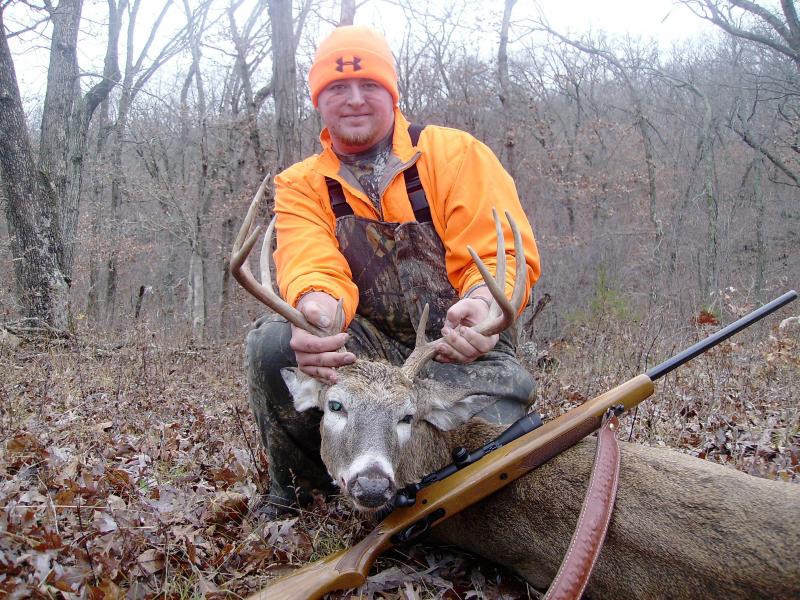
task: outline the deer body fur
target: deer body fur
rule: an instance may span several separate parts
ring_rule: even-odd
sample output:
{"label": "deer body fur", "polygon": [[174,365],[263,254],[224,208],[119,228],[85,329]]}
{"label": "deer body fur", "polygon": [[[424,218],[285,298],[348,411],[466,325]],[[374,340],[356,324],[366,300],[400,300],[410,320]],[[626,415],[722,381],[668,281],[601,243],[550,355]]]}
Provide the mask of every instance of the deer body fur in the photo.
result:
{"label": "deer body fur", "polygon": [[[607,537],[586,591],[591,598],[800,598],[800,486],[761,479],[671,450],[621,442],[621,465],[618,495]],[[595,439],[587,439],[478,505],[444,523],[437,533],[440,540],[452,543],[511,568],[536,587],[543,590],[555,576],[577,521],[594,457]],[[459,428],[460,443],[481,443],[480,425],[467,424]],[[500,432],[495,426],[486,441]]]}

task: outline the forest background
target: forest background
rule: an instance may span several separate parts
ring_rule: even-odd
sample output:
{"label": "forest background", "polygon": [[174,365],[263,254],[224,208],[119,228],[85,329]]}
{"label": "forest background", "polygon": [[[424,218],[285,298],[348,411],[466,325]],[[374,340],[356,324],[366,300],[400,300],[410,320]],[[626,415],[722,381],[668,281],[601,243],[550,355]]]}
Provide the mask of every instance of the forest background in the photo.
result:
{"label": "forest background", "polygon": [[[546,337],[558,336],[566,322],[586,316],[599,301],[633,317],[658,309],[680,316],[726,310],[726,289],[742,304],[764,300],[798,280],[800,145],[798,102],[799,35],[794,2],[677,2],[720,26],[670,48],[651,39],[588,33],[573,36],[549,27],[545,13],[515,18],[513,1],[486,11],[464,1],[440,6],[393,3],[388,7],[403,17],[402,27],[388,27],[397,57],[402,109],[413,122],[441,124],[468,130],[494,149],[514,178],[539,242],[545,271],[536,291],[558,302],[537,324]],[[81,321],[115,333],[142,319],[158,330],[201,340],[241,335],[260,309],[230,279],[226,265],[234,233],[260,180],[317,149],[320,122],[308,99],[306,76],[317,40],[353,7],[309,0],[293,7],[281,2],[126,2],[99,2],[86,3],[99,20],[79,19],[81,2],[71,0],[50,11],[33,3],[4,1],[4,33],[21,56],[56,35],[63,52],[52,53],[45,95],[27,98],[23,120],[9,126],[13,111],[3,110],[5,232],[0,239],[0,274],[12,284],[0,289],[0,318],[38,317],[59,330]],[[2,69],[9,76],[12,57],[6,52]]]}
{"label": "forest background", "polygon": [[[242,339],[263,308],[232,281],[226,266],[235,233],[261,180],[318,149],[319,119],[308,99],[306,76],[318,40],[339,23],[369,24],[385,31],[396,54],[402,109],[411,121],[466,129],[492,147],[514,179],[539,243],[544,273],[520,323],[520,357],[538,380],[537,407],[550,417],[625,380],[800,281],[800,23],[793,0],[679,0],[671,8],[709,26],[678,44],[549,24],[547,12],[514,0],[484,4],[460,0],[441,4],[406,1],[249,0],[0,0],[0,196],[6,215],[0,226],[0,367],[1,511],[0,589],[38,593],[121,595],[242,593],[256,588],[280,566],[314,558],[357,537],[364,529],[324,504],[296,521],[264,524],[251,514],[268,482],[243,387]],[[800,342],[790,320],[779,331],[776,318],[666,378],[658,399],[627,424],[629,440],[670,446],[762,476],[792,480],[800,478]],[[460,593],[504,594],[500,579],[476,574],[457,559],[416,554],[416,561],[440,561],[447,573],[422,568],[372,580],[367,594]],[[32,53],[50,60],[38,80]]]}

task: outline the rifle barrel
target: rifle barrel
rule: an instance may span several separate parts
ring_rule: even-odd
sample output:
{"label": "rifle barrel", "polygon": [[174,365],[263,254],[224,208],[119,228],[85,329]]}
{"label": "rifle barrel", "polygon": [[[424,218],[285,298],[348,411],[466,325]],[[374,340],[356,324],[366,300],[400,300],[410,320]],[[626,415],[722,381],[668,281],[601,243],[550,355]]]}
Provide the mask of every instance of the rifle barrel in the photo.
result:
{"label": "rifle barrel", "polygon": [[798,296],[797,291],[791,290],[715,333],[647,371],[646,374],[653,382],[671,371],[723,341],[759,320],[777,310],[790,302],[794,301]]}

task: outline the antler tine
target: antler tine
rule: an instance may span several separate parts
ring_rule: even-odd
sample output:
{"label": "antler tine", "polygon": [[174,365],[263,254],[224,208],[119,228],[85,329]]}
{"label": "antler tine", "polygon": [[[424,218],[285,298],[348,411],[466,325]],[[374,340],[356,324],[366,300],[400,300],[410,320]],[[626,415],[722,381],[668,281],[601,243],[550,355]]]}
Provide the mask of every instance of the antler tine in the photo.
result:
{"label": "antler tine", "polygon": [[[276,225],[277,217],[274,216],[268,227],[263,240],[259,259],[261,276],[261,281],[266,289],[283,304],[289,308],[293,313],[297,313],[309,325],[310,329],[306,328],[305,329],[318,335],[317,331],[324,331],[324,335],[334,335],[341,332],[344,326],[345,320],[345,316],[343,306],[343,299],[339,299],[334,317],[327,331],[321,329],[308,322],[302,314],[287,303],[286,304],[274,290],[272,283],[270,260],[272,238],[274,234],[274,229]],[[288,319],[290,317],[279,312]]]}
{"label": "antler tine", "polygon": [[497,245],[496,258],[496,266],[495,279],[500,290],[505,290],[506,270],[507,262],[505,250],[505,239],[500,220],[496,208],[492,207],[492,214],[495,221]]}
{"label": "antler tine", "polygon": [[308,322],[303,314],[283,300],[273,289],[271,281],[271,274],[269,266],[269,252],[277,217],[273,217],[267,229],[262,246],[260,265],[263,286],[253,275],[246,261],[261,231],[260,225],[251,233],[258,205],[262,198],[269,180],[269,175],[266,176],[255,195],[233,246],[230,264],[231,273],[244,289],[265,305],[284,317],[291,323],[315,335],[324,336],[327,332]]}
{"label": "antler tine", "polygon": [[338,300],[336,311],[333,319],[328,331],[328,335],[334,335],[342,331],[345,323],[345,316],[343,306],[343,297]]}
{"label": "antler tine", "polygon": [[425,335],[429,313],[429,304],[426,303],[419,321],[416,332],[416,343],[412,352],[406,360],[401,368],[402,373],[410,380],[413,380],[416,375],[428,361],[432,359],[436,354],[436,346],[435,341],[428,342]]}
{"label": "antler tine", "polygon": [[524,281],[527,275],[527,266],[523,246],[522,236],[518,226],[509,212],[505,210],[505,215],[511,227],[514,236],[515,260],[515,282],[510,302],[514,312],[514,320],[519,313],[521,309],[526,286],[518,283]]}
{"label": "antler tine", "polygon": [[[271,175],[267,174],[258,189],[252,200],[247,213],[238,233],[232,251],[231,264],[242,261],[248,255],[260,232],[260,226],[250,236],[250,231],[256,215],[258,206],[264,194],[267,185]],[[245,250],[243,256],[241,256],[243,250]]]}
{"label": "antler tine", "polygon": [[427,324],[429,316],[429,305],[430,304],[426,303],[423,309],[416,332],[416,347],[422,346],[427,344],[426,332]]}
{"label": "antler tine", "polygon": [[[472,328],[483,335],[491,335],[503,331],[513,323],[519,311],[524,293],[524,280],[526,267],[524,257],[521,234],[517,225],[512,216],[506,210],[505,214],[514,236],[514,251],[516,267],[515,272],[515,281],[511,299],[507,299],[505,293],[505,286],[499,283],[505,279],[505,252],[501,262],[499,251],[503,239],[502,230],[498,239],[497,278],[493,277],[481,259],[473,249],[468,246],[468,250],[473,259],[493,297],[492,309],[496,306],[498,310],[490,310],[489,316],[483,321]],[[500,231],[499,218],[495,211],[494,215],[498,229]]]}

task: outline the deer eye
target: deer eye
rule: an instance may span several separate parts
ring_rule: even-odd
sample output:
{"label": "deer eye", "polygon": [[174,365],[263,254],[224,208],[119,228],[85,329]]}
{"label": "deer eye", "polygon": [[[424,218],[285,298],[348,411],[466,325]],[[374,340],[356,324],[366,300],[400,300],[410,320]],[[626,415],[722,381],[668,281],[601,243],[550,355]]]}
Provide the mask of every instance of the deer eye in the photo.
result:
{"label": "deer eye", "polygon": [[343,406],[340,402],[336,401],[329,401],[328,405],[330,410],[334,412],[338,412],[342,410]]}
{"label": "deer eye", "polygon": [[408,414],[399,420],[400,423],[409,424],[412,422],[414,414]]}

